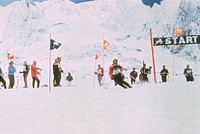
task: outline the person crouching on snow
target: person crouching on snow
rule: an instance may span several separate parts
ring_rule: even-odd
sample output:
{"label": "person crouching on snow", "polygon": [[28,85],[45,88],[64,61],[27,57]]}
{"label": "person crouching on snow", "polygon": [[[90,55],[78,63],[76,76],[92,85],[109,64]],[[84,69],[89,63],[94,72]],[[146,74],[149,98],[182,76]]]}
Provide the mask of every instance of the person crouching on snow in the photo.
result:
{"label": "person crouching on snow", "polygon": [[70,86],[73,79],[73,78],[70,72],[68,72],[68,74],[66,78],[66,80],[70,83],[68,85]]}
{"label": "person crouching on snow", "polygon": [[102,79],[104,75],[104,67],[103,69],[99,63],[98,66],[98,67],[96,72],[94,72],[97,76],[99,85],[102,86],[103,85],[102,80]]}
{"label": "person crouching on snow", "polygon": [[115,81],[115,83],[119,85],[125,89],[128,88],[132,88],[132,86],[128,85],[130,84],[125,81],[124,80],[122,75],[122,71],[126,69],[124,68],[120,65],[119,66],[118,61],[119,60],[115,59],[114,58],[113,63],[114,64],[110,65],[109,70],[109,75],[111,79]]}

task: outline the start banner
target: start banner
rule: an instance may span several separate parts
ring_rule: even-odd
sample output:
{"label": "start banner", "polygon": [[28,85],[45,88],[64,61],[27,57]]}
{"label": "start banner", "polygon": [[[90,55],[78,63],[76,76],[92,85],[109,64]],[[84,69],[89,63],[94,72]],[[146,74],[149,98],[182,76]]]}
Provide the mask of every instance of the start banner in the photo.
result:
{"label": "start banner", "polygon": [[179,45],[194,44],[200,44],[200,35],[187,35],[189,36],[185,36],[169,37],[161,37],[153,38],[154,46],[169,45]]}

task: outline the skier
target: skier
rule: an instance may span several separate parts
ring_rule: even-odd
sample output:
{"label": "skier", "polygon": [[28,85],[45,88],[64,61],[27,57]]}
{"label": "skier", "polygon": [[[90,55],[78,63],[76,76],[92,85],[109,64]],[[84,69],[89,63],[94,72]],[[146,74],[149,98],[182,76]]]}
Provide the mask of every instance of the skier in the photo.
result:
{"label": "skier", "polygon": [[186,79],[187,82],[192,81],[194,81],[193,73],[191,68],[190,68],[188,64],[184,70],[184,73],[183,74],[185,75]]}
{"label": "skier", "polygon": [[134,81],[134,84],[138,75],[136,71],[135,72],[135,68],[132,69],[134,70],[130,72],[131,83],[132,85]]}
{"label": "skier", "polygon": [[73,78],[70,72],[68,72],[68,77],[67,75],[66,79],[69,83],[70,86],[71,84],[71,83],[73,79]]}
{"label": "skier", "polygon": [[98,67],[96,72],[93,73],[97,75],[99,85],[102,86],[103,84],[102,83],[102,79],[104,75],[104,67],[103,69],[99,63],[98,66]]}
{"label": "skier", "polygon": [[15,81],[14,74],[16,71],[15,67],[14,66],[13,67],[14,63],[12,60],[9,64],[8,71],[8,73],[9,83],[10,81],[9,85],[9,89],[12,89],[14,87]]}
{"label": "skier", "polygon": [[160,72],[161,77],[162,81],[162,82],[166,82],[167,80],[167,76],[169,73],[164,64],[163,67],[161,71]]}
{"label": "skier", "polygon": [[40,81],[37,75],[41,73],[37,71],[40,70],[40,71],[43,69],[36,67],[36,63],[38,63],[34,60],[32,65],[31,66],[31,72],[33,83],[32,81],[32,86],[34,89],[35,85],[35,81],[37,81],[37,88],[39,88],[40,82]]}
{"label": "skier", "polygon": [[28,66],[26,61],[25,60],[23,65],[24,65],[23,71],[18,72],[21,73],[23,73],[24,83],[25,84],[24,88],[28,88],[27,81],[28,74],[30,69],[29,66],[29,64]]}
{"label": "skier", "polygon": [[0,66],[0,83],[1,81],[4,87],[4,89],[8,88],[6,86],[6,81],[4,80],[2,70]]}
{"label": "skier", "polygon": [[143,63],[143,67],[141,68],[140,73],[141,73],[139,77],[140,77],[140,81],[143,82],[148,82],[148,76],[147,78],[148,70],[146,67],[146,64]]}
{"label": "skier", "polygon": [[128,88],[132,88],[132,86],[128,85],[130,84],[125,81],[124,80],[122,76],[122,71],[125,70],[126,70],[126,69],[122,67],[122,66],[118,64],[118,60],[116,58],[115,60],[114,58],[113,63],[114,64],[110,65],[109,70],[109,75],[111,79],[115,81],[115,83],[116,83],[125,89]]}

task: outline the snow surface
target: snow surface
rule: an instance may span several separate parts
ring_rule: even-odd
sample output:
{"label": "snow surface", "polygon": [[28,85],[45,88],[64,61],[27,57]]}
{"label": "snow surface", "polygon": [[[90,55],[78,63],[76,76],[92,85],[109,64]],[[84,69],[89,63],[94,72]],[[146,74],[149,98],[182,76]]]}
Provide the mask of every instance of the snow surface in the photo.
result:
{"label": "snow surface", "polygon": [[[190,46],[188,50],[194,51],[197,56],[196,60],[189,58],[182,54],[176,55],[161,47],[154,47],[157,83],[153,83],[153,75],[150,83],[144,83],[142,84],[137,81],[133,88],[124,90],[120,87],[114,85],[113,81],[107,89],[98,86],[97,79],[94,75],[95,67],[95,54],[99,55],[97,63],[103,64],[103,56],[102,45],[103,39],[108,40],[111,45],[108,50],[104,52],[105,83],[109,83],[108,68],[111,63],[113,58],[117,58],[120,64],[129,70],[124,72],[126,77],[126,81],[130,82],[129,74],[134,66],[139,73],[143,59],[148,66],[152,65],[151,51],[149,37],[149,28],[152,27],[154,36],[166,34],[167,37],[174,31],[162,26],[168,22],[170,26],[179,25],[175,20],[176,16],[180,9],[179,4],[185,0],[179,0],[175,2],[172,0],[162,2],[161,6],[156,4],[152,9],[142,5],[142,1],[127,0],[122,2],[121,0],[105,0],[93,1],[76,5],[68,1],[54,0],[50,0],[41,3],[29,4],[29,9],[26,2],[21,1],[17,1],[6,7],[0,7],[0,12],[3,16],[0,22],[0,38],[1,42],[0,59],[2,69],[8,86],[7,69],[8,62],[5,57],[8,51],[16,56],[14,60],[17,71],[15,75],[15,88],[5,90],[1,88],[0,93],[0,132],[4,134],[95,134],[200,134],[200,97],[199,82],[200,66],[198,62],[198,52]],[[29,89],[23,89],[23,77],[18,72],[22,70],[22,64],[25,59],[31,65],[33,60],[37,60],[37,66],[42,68],[40,77],[41,83],[40,88],[31,88],[31,78],[29,73],[28,82]],[[49,84],[49,76],[52,82],[52,74],[49,74],[49,69],[57,56],[61,56],[62,60],[61,64],[64,71],[62,75],[61,87],[54,88],[44,87]],[[194,71],[195,82],[186,83],[183,74],[183,70],[188,63]],[[51,64],[49,67],[49,40],[50,37],[63,44],[59,49],[51,51]],[[167,83],[161,83],[159,72],[163,66],[165,64],[170,73]],[[74,80],[70,87],[65,79],[67,72],[71,72]],[[198,0],[194,0],[193,3],[199,4]],[[18,89],[16,88],[18,79],[19,81]],[[197,24],[193,21],[193,28]]]}
{"label": "snow surface", "polygon": [[133,88],[125,90],[119,87],[115,87],[113,82],[108,89],[95,85],[93,88],[93,83],[94,77],[87,75],[83,77],[79,77],[80,74],[72,73],[75,78],[73,85],[71,86],[66,86],[67,82],[61,84],[66,87],[52,88],[50,93],[48,88],[42,88],[35,89],[31,88],[25,89],[21,88],[21,86],[17,89],[0,90],[1,94],[0,101],[1,123],[0,129],[2,133],[7,134],[19,133],[24,134],[28,133],[31,134],[62,134],[66,133],[75,134],[145,134],[189,134],[187,133],[198,134],[200,131],[199,127],[200,119],[199,113],[200,107],[200,99],[199,82],[187,83],[183,81],[180,83],[158,83],[154,84],[150,83],[138,84],[133,85]]}

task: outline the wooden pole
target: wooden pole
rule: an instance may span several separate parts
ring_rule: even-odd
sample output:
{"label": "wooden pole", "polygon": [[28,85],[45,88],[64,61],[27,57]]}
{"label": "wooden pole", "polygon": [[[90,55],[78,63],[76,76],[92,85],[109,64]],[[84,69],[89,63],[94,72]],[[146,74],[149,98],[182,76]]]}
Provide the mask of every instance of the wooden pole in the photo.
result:
{"label": "wooden pole", "polygon": [[[103,68],[105,71],[105,67],[104,54],[105,54],[104,51],[105,51],[104,48],[104,33],[103,35]],[[103,78],[103,83],[105,89],[106,82],[105,84],[105,75]]]}
{"label": "wooden pole", "polygon": [[49,49],[49,92],[51,92],[51,47],[50,49],[51,45],[51,34],[50,32],[50,37],[49,42],[50,40]]}
{"label": "wooden pole", "polygon": [[157,82],[156,79],[156,70],[155,65],[154,52],[153,42],[152,33],[152,29],[150,27],[150,36],[151,48],[152,52],[151,50],[152,54],[152,61],[153,65],[154,79],[155,84]]}

